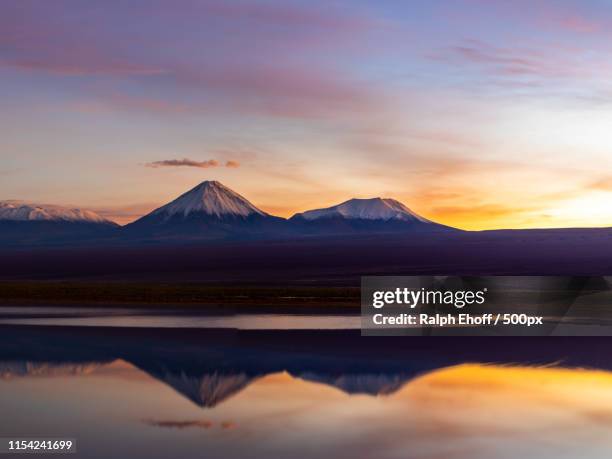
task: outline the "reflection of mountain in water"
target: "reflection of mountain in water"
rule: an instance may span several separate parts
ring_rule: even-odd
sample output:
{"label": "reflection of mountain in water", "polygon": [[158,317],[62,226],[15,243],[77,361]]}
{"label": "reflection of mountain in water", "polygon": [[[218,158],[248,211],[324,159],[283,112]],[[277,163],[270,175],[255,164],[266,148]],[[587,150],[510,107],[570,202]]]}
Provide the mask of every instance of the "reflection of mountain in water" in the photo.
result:
{"label": "reflection of mountain in water", "polygon": [[[250,376],[242,372],[232,373],[222,373],[216,372],[195,376],[183,373],[177,374],[170,373],[156,374],[149,372],[150,375],[164,382],[196,404],[202,407],[211,408],[235,395],[260,378],[272,373],[262,374],[255,376]],[[400,389],[411,377],[411,375],[391,374],[359,374],[355,375],[347,374],[342,375],[307,372],[296,374],[290,372],[291,376],[307,381],[332,386],[348,394],[365,394],[374,396],[383,395],[389,395]]]}
{"label": "reflection of mountain in water", "polygon": [[168,385],[198,406],[211,408],[232,397],[260,378],[273,373],[286,372],[296,378],[335,387],[349,394],[388,395],[397,391],[414,377],[438,368],[469,362],[544,364],[563,361],[564,365],[610,369],[609,339],[602,337],[583,338],[579,341],[561,337],[525,337],[520,340],[500,337],[485,338],[399,337],[362,338],[358,331],[262,331],[192,330],[71,327],[32,327],[0,325],[0,378],[38,376],[82,375],[94,370],[100,365],[121,359]]}
{"label": "reflection of mountain in water", "polygon": [[[248,375],[243,372],[225,372],[213,371],[208,373],[194,374],[189,374],[184,371],[174,372],[172,370],[156,371],[134,365],[156,379],[163,382],[194,403],[201,407],[212,408],[235,395],[257,380],[273,372]],[[294,377],[307,381],[335,387],[348,394],[365,394],[374,396],[391,394],[398,390],[410,379],[412,375],[388,374],[329,374],[306,371],[299,373],[289,373]],[[77,364],[69,363],[19,361],[0,361],[0,379],[8,380],[18,377],[39,377],[80,376],[89,374],[105,364],[101,362],[90,362]]]}
{"label": "reflection of mountain in water", "polygon": [[191,376],[184,373],[176,374],[168,372],[164,374],[156,374],[148,373],[156,378],[164,382],[181,394],[199,406],[209,408],[213,407],[237,394],[257,378],[252,378],[243,373],[229,374],[223,374],[216,372],[199,376]]}
{"label": "reflection of mountain in water", "polygon": [[0,379],[11,379],[19,377],[48,376],[75,376],[89,374],[102,365],[102,363],[82,363],[78,364],[50,362],[16,361],[0,361]]}
{"label": "reflection of mountain in water", "polygon": [[335,387],[348,394],[365,394],[374,396],[385,395],[389,395],[397,391],[406,384],[413,375],[391,374],[367,374],[345,375],[332,375],[320,374],[309,372],[305,372],[300,374],[292,374],[292,376],[306,381],[324,384]]}
{"label": "reflection of mountain in water", "polygon": [[186,368],[179,369],[166,367],[160,370],[155,367],[155,362],[140,362],[133,363],[140,369],[155,378],[165,383],[197,405],[206,408],[212,408],[235,395],[257,380],[270,374],[287,371],[291,376],[307,381],[335,387],[348,394],[388,395],[396,391],[412,378],[413,374],[389,373],[379,373],[339,374],[335,371],[327,374],[324,369],[315,370],[289,371],[285,367],[271,368],[267,371],[233,370],[225,368],[218,370],[213,370]]}

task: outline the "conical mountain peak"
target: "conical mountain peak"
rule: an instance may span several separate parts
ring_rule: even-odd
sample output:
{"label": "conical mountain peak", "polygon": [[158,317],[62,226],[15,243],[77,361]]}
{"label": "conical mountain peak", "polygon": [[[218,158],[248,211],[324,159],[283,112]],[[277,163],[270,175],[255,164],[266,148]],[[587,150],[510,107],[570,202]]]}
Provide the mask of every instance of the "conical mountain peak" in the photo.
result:
{"label": "conical mountain peak", "polygon": [[197,213],[219,217],[248,217],[252,215],[260,215],[265,216],[267,214],[259,209],[242,196],[217,181],[204,181],[168,204],[154,211],[152,215],[165,215],[170,216],[181,215],[186,217],[192,214]]}

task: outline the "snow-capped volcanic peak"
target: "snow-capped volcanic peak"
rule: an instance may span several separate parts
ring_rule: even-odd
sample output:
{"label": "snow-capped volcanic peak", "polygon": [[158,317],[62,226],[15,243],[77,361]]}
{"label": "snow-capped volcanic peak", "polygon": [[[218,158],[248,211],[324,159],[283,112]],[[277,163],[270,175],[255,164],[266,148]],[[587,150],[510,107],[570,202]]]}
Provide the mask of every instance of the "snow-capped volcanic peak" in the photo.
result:
{"label": "snow-capped volcanic peak", "polygon": [[78,208],[71,208],[54,205],[28,203],[16,200],[10,200],[6,201],[0,201],[0,221],[43,221],[62,222],[85,223],[93,223],[112,224],[114,223],[92,211]]}
{"label": "snow-capped volcanic peak", "polygon": [[153,211],[152,215],[164,215],[168,216],[181,215],[186,217],[194,213],[201,213],[218,217],[225,217],[229,216],[238,217],[247,217],[255,214],[265,216],[267,214],[260,210],[243,197],[216,181],[205,181],[200,184],[168,204],[161,207]]}
{"label": "snow-capped volcanic peak", "polygon": [[378,220],[387,221],[391,220],[416,221],[424,223],[431,223],[431,222],[415,213],[403,204],[393,199],[374,198],[370,199],[352,199],[332,207],[307,211],[295,216],[310,220],[338,217],[349,219]]}

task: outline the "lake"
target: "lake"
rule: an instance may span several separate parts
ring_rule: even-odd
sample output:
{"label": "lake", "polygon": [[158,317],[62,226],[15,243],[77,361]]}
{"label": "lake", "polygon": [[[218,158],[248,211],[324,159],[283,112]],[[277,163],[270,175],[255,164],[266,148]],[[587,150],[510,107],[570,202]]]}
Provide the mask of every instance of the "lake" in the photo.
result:
{"label": "lake", "polygon": [[[524,337],[520,338],[363,337],[350,325],[353,317],[332,316],[323,318],[286,316],[271,318],[258,316],[254,326],[233,326],[247,322],[247,317],[200,317],[198,326],[187,326],[193,316],[152,315],[126,311],[107,314],[103,310],[78,313],[70,309],[41,310],[3,311],[2,319],[21,323],[0,323],[0,437],[51,436],[76,438],[77,457],[92,458],[348,458],[609,458],[612,451],[612,366],[609,338]],[[262,329],[259,323],[279,325],[278,329]]]}
{"label": "lake", "polygon": [[0,324],[46,325],[51,326],[88,326],[168,328],[231,328],[243,330],[272,329],[360,329],[361,325],[360,316],[353,314],[291,314],[233,313],[224,315],[198,312],[191,309],[174,309],[118,308],[89,307],[85,308],[63,307],[0,307]]}

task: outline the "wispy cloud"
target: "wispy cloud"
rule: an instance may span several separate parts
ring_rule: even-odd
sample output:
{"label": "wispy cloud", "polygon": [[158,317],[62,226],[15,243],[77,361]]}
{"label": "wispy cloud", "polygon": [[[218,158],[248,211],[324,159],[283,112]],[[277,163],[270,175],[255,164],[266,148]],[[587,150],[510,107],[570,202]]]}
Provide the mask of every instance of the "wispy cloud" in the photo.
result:
{"label": "wispy cloud", "polygon": [[584,34],[589,34],[598,32],[602,30],[607,26],[601,22],[601,21],[581,15],[580,12],[563,10],[558,11],[552,10],[549,15],[543,20],[562,29],[572,32]]}
{"label": "wispy cloud", "polygon": [[[202,168],[204,169],[209,168],[222,167],[222,164],[218,161],[214,159],[199,161],[186,158],[181,159],[176,159],[162,160],[146,163],[145,166],[153,168],[168,167],[187,167]],[[225,162],[224,167],[231,168],[237,168],[241,165],[237,161],[229,160]]]}
{"label": "wispy cloud", "polygon": [[576,35],[591,34],[604,31],[609,28],[610,16],[605,4],[601,3],[601,8],[598,12],[596,5],[584,0],[539,0],[535,2],[531,0],[515,0],[511,2],[503,0],[464,0],[469,5],[477,5],[481,11],[488,11],[498,17],[502,17],[518,27],[529,26],[537,30],[541,33],[571,33]]}
{"label": "wispy cloud", "polygon": [[590,183],[587,187],[587,188],[595,190],[604,191],[611,191],[612,193],[612,177],[605,177]]}
{"label": "wispy cloud", "polygon": [[[172,4],[162,1],[138,2],[143,7],[116,5],[110,8],[101,8],[93,3],[82,3],[59,0],[52,5],[25,0],[16,4],[0,6],[0,66],[44,76],[96,79],[95,85],[78,86],[100,103],[123,110],[182,114],[232,112],[280,117],[327,117],[369,107],[374,98],[339,65],[323,57],[332,48],[346,55],[363,53],[357,42],[375,26],[367,16],[339,6],[322,10],[294,3],[261,1],[228,3],[220,0],[178,0]],[[182,34],[166,33],[172,30],[182,30]],[[140,11],[135,21],[134,11]],[[195,54],[193,44],[199,44]]]}
{"label": "wispy cloud", "polygon": [[588,69],[573,66],[568,60],[567,53],[555,53],[550,50],[542,50],[525,47],[500,47],[476,40],[467,40],[459,45],[453,46],[441,51],[428,55],[431,59],[445,62],[454,65],[471,65],[475,66],[485,73],[502,76],[564,77],[577,75],[577,73],[584,74]]}
{"label": "wispy cloud", "polygon": [[562,101],[566,106],[579,107],[583,106],[594,107],[609,105],[612,100],[612,87],[608,76],[612,74],[612,66],[610,62],[612,50],[600,49],[587,49],[571,45],[527,40],[519,44],[502,46],[478,40],[465,40],[458,44],[436,50],[425,55],[431,60],[446,66],[454,72],[458,72],[462,77],[453,80],[458,87],[474,94],[495,96],[506,99],[520,97],[526,100]]}

